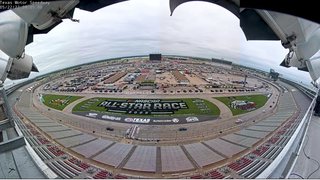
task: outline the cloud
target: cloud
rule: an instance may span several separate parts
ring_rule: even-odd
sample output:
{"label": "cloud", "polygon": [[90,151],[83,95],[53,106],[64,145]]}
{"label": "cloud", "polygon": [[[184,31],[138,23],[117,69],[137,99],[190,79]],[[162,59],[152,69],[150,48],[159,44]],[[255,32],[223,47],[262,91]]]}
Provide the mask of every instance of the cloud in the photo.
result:
{"label": "cloud", "polygon": [[66,20],[46,35],[36,35],[34,42],[26,47],[26,52],[33,56],[41,74],[67,67],[79,64],[110,58],[135,55],[147,54],[157,52],[165,54],[172,54],[194,56],[209,58],[215,57],[220,58],[229,59],[237,63],[258,67],[267,70],[271,68],[278,70],[282,73],[299,77],[310,81],[309,74],[279,67],[279,65],[287,52],[281,45],[280,41],[247,41],[239,25],[239,19],[230,12],[219,6],[210,3],[202,2],[191,2],[183,4],[177,8],[172,16],[170,16],[168,0],[131,0],[109,6],[92,13],[77,9],[74,14],[74,19],[80,19],[80,23],[71,22],[70,20]]}

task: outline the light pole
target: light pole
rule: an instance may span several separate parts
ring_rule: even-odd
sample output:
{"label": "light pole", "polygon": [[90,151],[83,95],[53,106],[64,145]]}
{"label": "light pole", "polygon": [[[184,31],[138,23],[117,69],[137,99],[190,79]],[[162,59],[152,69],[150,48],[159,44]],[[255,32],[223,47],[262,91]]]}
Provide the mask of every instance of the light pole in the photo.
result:
{"label": "light pole", "polygon": [[245,75],[243,86],[244,88],[246,85],[247,79],[247,75]]}

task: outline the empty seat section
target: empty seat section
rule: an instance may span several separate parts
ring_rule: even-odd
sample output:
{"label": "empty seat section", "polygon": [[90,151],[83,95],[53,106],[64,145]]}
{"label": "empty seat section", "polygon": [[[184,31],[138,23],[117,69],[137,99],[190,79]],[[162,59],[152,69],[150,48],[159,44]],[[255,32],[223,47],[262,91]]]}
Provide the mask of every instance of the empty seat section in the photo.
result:
{"label": "empty seat section", "polygon": [[156,147],[154,146],[138,146],[135,150],[131,156],[128,161],[123,168],[126,169],[140,171],[151,172],[155,172],[156,170]]}
{"label": "empty seat section", "polygon": [[207,140],[209,141],[204,141],[204,143],[218,152],[227,156],[230,157],[245,150],[247,148],[241,147],[243,146],[236,145],[232,143],[230,143],[221,139],[217,138],[218,139]]}
{"label": "empty seat section", "polygon": [[226,159],[225,158],[213,151],[204,145],[200,143],[192,143],[194,144],[190,144],[184,145],[184,146],[188,152],[197,163],[199,165],[202,167],[218,162],[224,159]]}
{"label": "empty seat section", "polygon": [[104,149],[113,143],[112,142],[112,141],[101,139],[97,139],[93,141],[80,145],[73,148],[71,149],[78,153],[86,157],[86,158],[90,157],[95,154]]}
{"label": "empty seat section", "polygon": [[176,146],[164,146],[162,147],[161,148],[161,156],[162,168],[162,172],[173,172],[184,171],[194,169],[193,165],[192,164],[189,160],[186,155],[181,148],[182,147]]}
{"label": "empty seat section", "polygon": [[[67,147],[71,147],[86,143],[94,139],[97,139],[93,136],[88,134],[80,134],[82,135],[71,136],[73,137],[68,137],[61,139],[56,140],[64,146]],[[62,131],[65,132],[67,131]]]}
{"label": "empty seat section", "polygon": [[130,151],[133,146],[134,145],[129,144],[117,143],[112,146],[98,155],[94,157],[94,160],[110,165],[115,167],[118,166],[127,155]]}

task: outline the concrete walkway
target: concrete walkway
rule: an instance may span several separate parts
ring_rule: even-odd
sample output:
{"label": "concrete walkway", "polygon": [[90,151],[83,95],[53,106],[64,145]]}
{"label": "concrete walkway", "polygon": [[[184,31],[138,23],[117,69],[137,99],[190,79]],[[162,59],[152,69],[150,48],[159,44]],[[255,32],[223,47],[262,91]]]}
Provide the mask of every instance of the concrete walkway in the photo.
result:
{"label": "concrete walkway", "polygon": [[63,112],[66,113],[72,113],[72,110],[74,107],[75,106],[81,102],[91,98],[93,97],[84,97],[79,99],[78,99],[75,101],[71,103],[63,109]]}
{"label": "concrete walkway", "polygon": [[291,174],[288,178],[293,178],[295,179],[303,177],[305,179],[307,179],[320,178],[320,143],[319,139],[320,135],[320,117],[317,117],[313,116],[310,122],[309,128],[306,135],[306,139],[305,140],[300,154]]}
{"label": "concrete walkway", "polygon": [[207,100],[211,102],[217,106],[220,110],[220,117],[223,119],[228,119],[232,117],[233,116],[231,111],[230,108],[225,105],[225,104],[218,100],[213,98],[208,98]]}

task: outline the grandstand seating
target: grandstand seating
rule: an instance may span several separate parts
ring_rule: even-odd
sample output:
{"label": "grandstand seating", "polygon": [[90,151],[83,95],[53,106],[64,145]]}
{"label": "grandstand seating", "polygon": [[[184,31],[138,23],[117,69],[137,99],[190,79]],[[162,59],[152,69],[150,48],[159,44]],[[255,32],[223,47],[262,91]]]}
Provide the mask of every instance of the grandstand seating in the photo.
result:
{"label": "grandstand seating", "polygon": [[48,146],[48,150],[56,156],[60,156],[66,154],[64,152],[60,150],[57,146]]}
{"label": "grandstand seating", "polygon": [[260,171],[266,168],[266,165],[268,165],[268,162],[258,161],[260,162],[256,163],[253,167],[252,165],[252,168],[249,168],[251,169],[241,174],[243,176],[247,178],[253,178],[255,177],[260,173],[262,172]]}
{"label": "grandstand seating", "polygon": [[282,148],[277,148],[276,151],[272,152],[272,154],[266,158],[274,160],[280,152],[281,152]]}
{"label": "grandstand seating", "polygon": [[266,158],[267,155],[271,152],[272,152],[275,147],[273,146],[271,147],[270,147],[267,151],[260,155],[260,157]]}
{"label": "grandstand seating", "polygon": [[[273,159],[280,153],[282,149],[281,147],[290,139],[286,136],[292,135],[296,126],[294,125],[299,124],[291,120],[272,137],[264,144],[252,151],[251,154],[264,158],[269,159]],[[57,147],[58,146],[51,145],[50,141],[40,134],[36,129],[29,125],[22,131],[27,135],[29,135],[27,139],[30,144],[33,145],[35,150],[39,155],[41,159],[46,160],[64,155],[66,154]],[[62,178],[73,178],[79,175],[84,170],[86,170],[91,166],[73,157],[63,160],[56,159],[56,161],[48,162],[49,167],[53,170]],[[269,165],[269,162],[261,160],[244,157],[226,166],[242,177],[249,178],[253,178],[257,176],[264,169]],[[202,174],[190,176],[189,178],[194,179],[201,179],[205,178],[214,179],[220,179],[229,177],[233,177],[229,175],[227,176],[220,172],[218,168],[210,171],[204,175]],[[119,174],[113,177],[111,173],[107,171],[98,169],[97,173],[93,174],[91,178],[100,179],[112,178],[121,179],[126,179],[130,177],[123,175]],[[42,145],[48,145],[46,146],[40,146]]]}
{"label": "grandstand seating", "polygon": [[27,139],[31,146],[38,146],[39,144],[34,140],[33,136],[28,137]]}
{"label": "grandstand seating", "polygon": [[82,171],[82,168],[81,168],[67,160],[64,161],[64,162],[71,167],[78,171]]}
{"label": "grandstand seating", "polygon": [[63,173],[64,173],[70,177],[73,177],[77,175],[71,172],[71,171],[64,167],[56,161],[51,163],[59,169],[63,171]]}
{"label": "grandstand seating", "polygon": [[253,162],[252,160],[245,158],[240,158],[242,159],[238,160],[237,161],[232,163],[228,165],[228,167],[236,171],[237,172],[239,171]]}
{"label": "grandstand seating", "polygon": [[258,148],[254,151],[253,150],[253,154],[255,154],[259,156],[260,156],[266,152],[269,148],[270,147],[262,146]]}
{"label": "grandstand seating", "polygon": [[[282,128],[272,137],[266,143],[262,145],[252,152],[252,154],[268,159],[273,159],[281,152],[282,148],[277,147],[273,145],[283,146],[290,139],[284,136],[287,135],[291,135],[296,127],[297,126],[293,126],[293,121],[291,121]],[[50,145],[50,141],[44,137],[36,130],[32,126],[28,125],[27,128],[23,132],[27,135],[31,135],[26,139],[34,146],[47,145],[47,147],[45,146],[34,148],[39,155],[41,159],[45,160],[54,158],[66,154],[56,146]],[[61,160],[54,161],[47,163],[61,178],[72,178],[77,176],[84,170],[88,169],[91,166],[73,157],[63,161]],[[247,178],[253,178],[257,176],[262,170],[266,168],[269,162],[258,160],[256,159],[252,160],[248,158],[244,157],[239,160],[228,165],[227,166],[241,176]],[[220,173],[218,169],[214,169],[204,175],[200,174],[191,176],[188,178],[195,179],[204,179],[202,178],[219,179],[226,178],[231,176],[226,176]],[[92,178],[99,179],[111,178],[122,179],[127,179],[128,177],[124,175],[119,174],[113,177],[112,174],[107,171],[103,170],[98,170]]]}
{"label": "grandstand seating", "polygon": [[225,177],[225,176],[221,174],[221,173],[216,170],[213,170],[208,173],[208,174],[210,178],[215,179],[221,179]]}
{"label": "grandstand seating", "polygon": [[49,156],[49,159],[54,158],[57,156],[55,155],[50,151],[46,148],[44,147],[38,147],[39,150],[48,156]]}
{"label": "grandstand seating", "polygon": [[200,175],[193,175],[195,176],[191,176],[190,179],[204,179],[204,176]]}
{"label": "grandstand seating", "polygon": [[101,170],[103,171],[99,171],[95,176],[92,177],[95,179],[104,179],[110,176],[111,174],[107,171]]}
{"label": "grandstand seating", "polygon": [[28,129],[32,129],[33,128],[32,125],[28,124],[25,124],[25,125]]}
{"label": "grandstand seating", "polygon": [[53,171],[57,173],[57,175],[61,177],[62,178],[68,179],[71,177],[69,176],[53,164],[53,163],[50,162],[46,164],[53,170]]}
{"label": "grandstand seating", "polygon": [[117,174],[117,175],[113,177],[116,179],[128,179],[128,177],[124,175]]}
{"label": "grandstand seating", "polygon": [[35,136],[40,135],[40,133],[34,129],[32,129],[34,128],[30,129],[30,132]]}
{"label": "grandstand seating", "polygon": [[49,144],[50,142],[50,141],[43,137],[38,135],[37,138],[40,142],[42,144]]}
{"label": "grandstand seating", "polygon": [[242,175],[249,172],[250,171],[252,171],[253,167],[254,169],[256,165],[259,164],[260,160],[259,159],[255,159],[253,162],[253,163],[250,164],[238,172],[238,174]]}
{"label": "grandstand seating", "polygon": [[276,137],[273,137],[267,141],[267,143],[274,144],[281,138],[278,136],[274,136]]}
{"label": "grandstand seating", "polygon": [[84,170],[85,170],[91,166],[86,163],[84,163],[77,159],[72,157],[71,159],[68,159],[68,161],[78,166],[79,167],[80,167]]}
{"label": "grandstand seating", "polygon": [[56,162],[61,165],[61,166],[65,168],[69,171],[76,175],[80,174],[81,170],[79,170],[75,168],[74,167],[67,164],[63,161],[60,160]]}
{"label": "grandstand seating", "polygon": [[46,160],[48,158],[42,154],[37,148],[34,148],[35,152],[39,155],[42,160]]}
{"label": "grandstand seating", "polygon": [[286,131],[286,129],[282,128],[281,130],[276,133],[279,135],[283,135]]}

